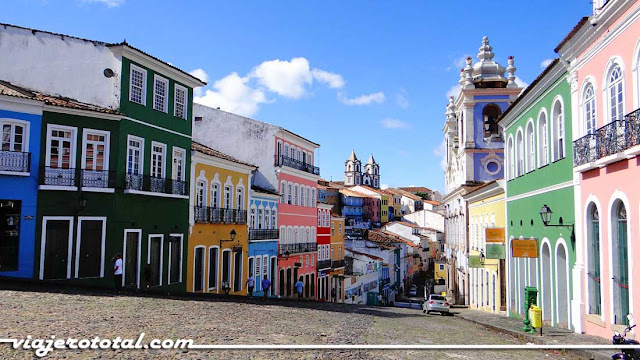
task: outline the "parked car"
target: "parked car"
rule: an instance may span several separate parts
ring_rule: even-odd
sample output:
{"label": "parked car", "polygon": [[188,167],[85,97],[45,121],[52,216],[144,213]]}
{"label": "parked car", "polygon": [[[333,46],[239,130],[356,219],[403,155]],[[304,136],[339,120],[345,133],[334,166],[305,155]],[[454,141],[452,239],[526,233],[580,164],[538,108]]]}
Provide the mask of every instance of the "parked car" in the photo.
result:
{"label": "parked car", "polygon": [[431,294],[428,299],[423,304],[423,312],[428,314],[433,311],[438,312],[442,315],[450,315],[450,305],[444,296],[435,294]]}
{"label": "parked car", "polygon": [[409,290],[409,296],[417,296],[417,285],[414,284],[413,286],[412,284]]}

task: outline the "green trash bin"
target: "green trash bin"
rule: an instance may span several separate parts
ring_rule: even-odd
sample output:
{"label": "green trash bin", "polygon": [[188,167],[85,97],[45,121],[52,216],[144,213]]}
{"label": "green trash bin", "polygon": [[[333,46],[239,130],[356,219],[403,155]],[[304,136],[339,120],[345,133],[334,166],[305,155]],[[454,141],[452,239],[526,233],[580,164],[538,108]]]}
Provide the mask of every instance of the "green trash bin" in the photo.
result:
{"label": "green trash bin", "polygon": [[524,311],[525,317],[523,321],[524,326],[523,326],[522,330],[526,332],[530,332],[532,333],[536,331],[531,325],[531,320],[529,317],[529,310],[532,305],[537,305],[537,297],[538,291],[536,287],[528,286],[524,288]]}

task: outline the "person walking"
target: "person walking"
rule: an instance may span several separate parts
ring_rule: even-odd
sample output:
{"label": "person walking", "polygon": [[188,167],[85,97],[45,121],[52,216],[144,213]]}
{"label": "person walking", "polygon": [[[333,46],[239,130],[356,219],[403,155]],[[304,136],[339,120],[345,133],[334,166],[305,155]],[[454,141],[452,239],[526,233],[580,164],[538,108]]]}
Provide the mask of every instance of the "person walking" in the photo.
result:
{"label": "person walking", "polygon": [[251,272],[249,276],[247,279],[246,283],[248,291],[248,298],[251,299],[252,297],[255,284],[255,280],[252,273]]}
{"label": "person walking", "polygon": [[335,287],[333,288],[332,288],[331,292],[332,302],[336,303],[336,291]]}
{"label": "person walking", "polygon": [[115,288],[117,294],[119,294],[121,290],[122,285],[123,263],[120,252],[119,254],[118,252],[115,259],[113,272],[114,276]]}
{"label": "person walking", "polygon": [[304,278],[300,277],[298,282],[295,285],[299,300],[302,299],[303,295],[303,289],[304,285],[302,281],[303,279]]}
{"label": "person walking", "polygon": [[269,299],[268,298],[268,291],[270,290],[271,282],[268,278],[266,274],[265,274],[263,279],[262,282],[263,295],[265,300]]}

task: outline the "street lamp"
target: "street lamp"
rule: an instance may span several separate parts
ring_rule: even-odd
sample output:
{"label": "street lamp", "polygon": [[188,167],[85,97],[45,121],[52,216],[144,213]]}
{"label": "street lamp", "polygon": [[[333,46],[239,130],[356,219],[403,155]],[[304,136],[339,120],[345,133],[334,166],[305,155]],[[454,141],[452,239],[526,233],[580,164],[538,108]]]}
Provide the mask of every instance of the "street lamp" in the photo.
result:
{"label": "street lamp", "polygon": [[545,203],[540,210],[540,215],[543,223],[545,227],[549,226],[550,227],[565,227],[571,230],[571,242],[575,249],[575,231],[574,224],[563,224],[561,220],[559,224],[550,224],[552,215],[553,213],[551,209]]}
{"label": "street lamp", "polygon": [[481,249],[480,256],[480,264],[483,265],[485,264],[485,260],[486,258],[484,253]]}
{"label": "street lamp", "polygon": [[237,234],[235,230],[236,229],[232,229],[229,235],[230,235],[230,239],[220,239],[220,246],[225,242],[231,242],[235,240]]}

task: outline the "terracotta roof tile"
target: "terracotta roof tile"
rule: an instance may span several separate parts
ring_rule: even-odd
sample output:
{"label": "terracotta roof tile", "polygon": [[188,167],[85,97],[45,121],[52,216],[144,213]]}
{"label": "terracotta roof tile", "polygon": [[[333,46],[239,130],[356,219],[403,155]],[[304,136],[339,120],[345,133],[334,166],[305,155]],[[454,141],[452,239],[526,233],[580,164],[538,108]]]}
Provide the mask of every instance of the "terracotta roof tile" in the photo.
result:
{"label": "terracotta roof tile", "polygon": [[559,49],[571,39],[587,22],[589,18],[589,17],[586,16],[580,19],[580,20],[574,27],[556,47],[554,50],[557,54],[559,50]]}
{"label": "terracotta roof tile", "polygon": [[365,253],[354,250],[350,248],[346,248],[344,249],[355,254],[362,255],[370,258],[375,260],[382,261],[383,259],[379,257]]}
{"label": "terracotta roof tile", "polygon": [[229,161],[248,166],[253,167],[257,169],[255,165],[241,161],[233,157],[199,143],[192,141],[191,150],[203,153],[204,154],[212,156]]}

